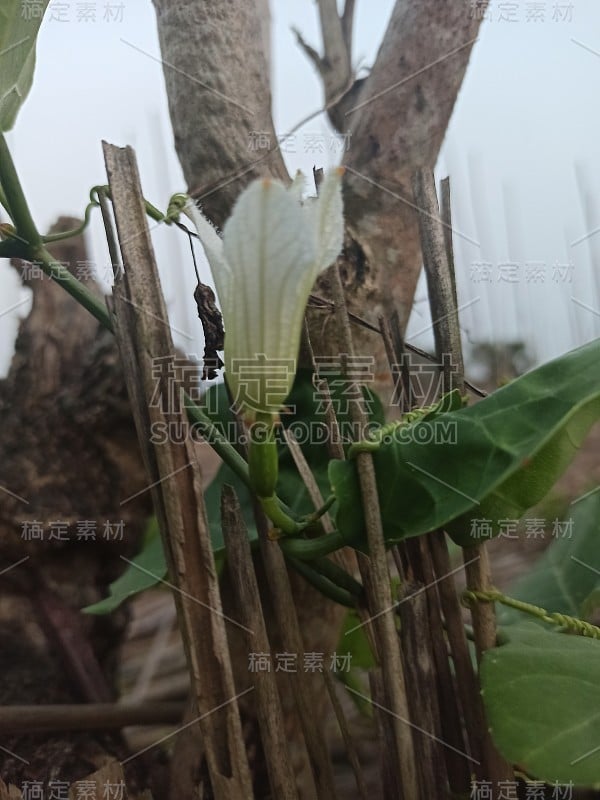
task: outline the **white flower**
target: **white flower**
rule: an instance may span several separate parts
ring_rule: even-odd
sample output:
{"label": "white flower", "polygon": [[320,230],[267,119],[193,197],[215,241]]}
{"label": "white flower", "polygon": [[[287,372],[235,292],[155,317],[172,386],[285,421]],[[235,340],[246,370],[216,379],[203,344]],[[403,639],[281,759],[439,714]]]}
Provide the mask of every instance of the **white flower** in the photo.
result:
{"label": "white flower", "polygon": [[226,379],[236,403],[250,420],[256,413],[277,414],[290,391],[294,378],[305,309],[309,294],[318,274],[336,260],[343,244],[343,209],[341,191],[342,168],[328,173],[321,184],[318,197],[301,202],[301,193],[304,180],[300,173],[289,188],[273,180],[256,180],[241,193],[225,226],[222,239],[192,201],[188,201],[183,211],[194,223],[211,268],[224,319]]}

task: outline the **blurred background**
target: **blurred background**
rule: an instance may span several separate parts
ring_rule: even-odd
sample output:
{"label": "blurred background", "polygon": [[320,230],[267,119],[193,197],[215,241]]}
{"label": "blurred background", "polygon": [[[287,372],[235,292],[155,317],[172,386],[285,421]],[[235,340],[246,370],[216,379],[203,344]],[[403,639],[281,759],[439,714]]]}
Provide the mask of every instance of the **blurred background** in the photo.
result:
{"label": "blurred background", "polygon": [[[450,174],[452,183],[454,235],[459,303],[471,378],[494,383],[600,336],[600,163],[597,96],[600,83],[600,6],[595,0],[492,2],[484,15],[477,0],[455,0],[464,3],[466,13],[485,17],[437,166],[438,179]],[[39,36],[37,68],[33,88],[8,139],[37,223],[45,229],[61,214],[82,216],[91,186],[105,182],[100,140],[135,147],[146,197],[164,210],[171,193],[186,189],[172,140],[153,6],[148,2],[59,2],[51,1]],[[308,42],[320,47],[317,10],[312,0],[272,0],[273,98],[276,131],[282,136],[323,104],[317,75],[297,45],[291,29],[297,27]],[[187,240],[173,229],[156,227],[153,234],[176,343],[190,355],[203,353],[202,335],[193,300],[195,277]],[[290,171],[337,164],[353,139],[336,137],[323,114],[318,114],[284,143],[283,151]],[[7,373],[19,319],[29,311],[29,296],[5,262],[0,269],[0,373]],[[359,0],[354,31],[358,73],[366,74],[374,59],[394,0]],[[432,342],[424,281],[420,282],[407,340],[428,349]],[[91,262],[108,289],[110,265],[99,214],[95,213],[87,235]],[[201,264],[203,280],[211,281],[207,266]],[[257,145],[250,135],[248,150]]]}

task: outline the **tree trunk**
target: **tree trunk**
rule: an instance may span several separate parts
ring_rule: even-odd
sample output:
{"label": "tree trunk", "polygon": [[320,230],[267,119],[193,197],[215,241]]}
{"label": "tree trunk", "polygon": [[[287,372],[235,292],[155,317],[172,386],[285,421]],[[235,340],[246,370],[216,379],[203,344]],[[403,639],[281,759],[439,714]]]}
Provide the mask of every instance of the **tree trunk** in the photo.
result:
{"label": "tree trunk", "polygon": [[[329,113],[337,127],[349,134],[349,146],[344,161],[348,172],[345,187],[345,213],[352,242],[348,254],[345,282],[350,307],[374,319],[397,308],[405,325],[408,318],[421,265],[417,215],[413,206],[411,183],[416,168],[435,165],[481,21],[455,0],[397,0],[369,78],[354,82],[340,99],[338,90],[347,80],[347,66],[352,56],[350,38],[342,32],[351,28],[352,2],[339,22],[339,36],[335,36],[336,23],[329,0],[319,0],[326,50],[320,66]],[[257,176],[288,177],[279,149],[273,148],[276,140],[271,114],[269,56],[264,47],[268,10],[266,0],[235,0],[219,4],[201,0],[154,0],[175,144],[190,192],[201,202],[205,214],[221,226],[241,189]],[[248,149],[253,133],[265,133],[262,155]],[[373,341],[357,339],[358,353],[364,341],[370,354]],[[342,76],[332,76],[331,65],[339,65]],[[346,60],[340,52],[344,45],[348,51]]]}
{"label": "tree trunk", "polygon": [[467,12],[465,4],[451,0],[398,0],[371,73],[345,113],[350,140],[344,163],[349,173],[346,185],[345,206],[349,230],[364,257],[349,278],[347,293],[351,309],[368,309],[372,319],[398,309],[403,326],[407,324],[421,266],[421,255],[417,215],[411,186],[414,173],[419,167],[434,168],[478,31],[479,21]]}
{"label": "tree trunk", "polygon": [[[207,0],[153,0],[156,11],[163,66],[176,149],[191,193],[200,199],[206,212],[215,224],[222,225],[243,185],[260,175],[268,174],[281,179],[288,179],[280,150],[275,148],[276,137],[271,115],[270,70],[270,20],[267,0],[234,0],[218,3]],[[270,143],[267,151],[251,151],[252,137],[260,134]]]}

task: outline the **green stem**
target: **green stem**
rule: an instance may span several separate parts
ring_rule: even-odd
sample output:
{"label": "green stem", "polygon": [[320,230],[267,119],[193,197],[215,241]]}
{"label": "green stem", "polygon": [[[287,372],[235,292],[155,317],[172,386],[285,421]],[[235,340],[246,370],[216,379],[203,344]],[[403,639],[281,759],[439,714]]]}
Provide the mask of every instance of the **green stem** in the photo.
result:
{"label": "green stem", "polygon": [[148,201],[144,199],[146,213],[149,217],[158,222],[164,222],[170,224],[171,222],[161,211]]}
{"label": "green stem", "polygon": [[8,200],[0,184],[0,205],[5,209],[9,216],[11,220],[13,220],[13,216],[11,212]]}
{"label": "green stem", "polygon": [[274,495],[278,479],[278,455],[274,429],[275,423],[273,415],[265,412],[257,412],[256,419],[249,427],[248,462],[250,478],[255,492],[259,497],[269,499]]}
{"label": "green stem", "polygon": [[[187,393],[183,391],[184,406],[189,420],[195,428],[222,459],[243,482],[250,491],[255,494],[249,472],[248,464],[219,429],[201,409],[194,402]],[[269,517],[274,524],[281,523],[285,526],[284,533],[299,533],[299,524],[294,521],[288,513],[289,509],[275,494],[272,498],[259,498],[260,502],[272,500],[277,503],[278,509],[271,509],[272,513],[276,520]]]}
{"label": "green stem", "polygon": [[308,561],[323,557],[347,545],[347,543],[342,534],[337,530],[332,533],[312,539],[298,538],[282,538],[278,540],[282,550],[286,556]]}
{"label": "green stem", "polygon": [[85,308],[109,331],[113,331],[112,323],[106,305],[81,282],[70,273],[61,263],[56,261],[46,249],[42,243],[38,246],[30,249],[26,259],[40,265],[43,271],[58,283]]}
{"label": "green stem", "polygon": [[[164,222],[170,225],[173,221],[169,216],[165,216],[159,209],[143,197],[146,214],[152,219],[158,222]],[[101,192],[112,201],[112,193],[109,185],[95,185],[90,191],[90,199],[92,203],[99,204],[94,198],[94,194],[98,195],[99,192]]]}
{"label": "green stem", "polygon": [[364,594],[363,586],[348,573],[331,560],[327,558],[321,558],[312,563],[315,569],[333,583],[346,590],[354,597],[358,599],[362,598]]}
{"label": "green stem", "polygon": [[557,612],[549,612],[545,609],[507,596],[496,590],[484,591],[477,591],[469,590],[463,593],[463,599],[466,603],[473,602],[496,602],[528,614],[549,624],[557,626],[568,632],[600,640],[600,628],[581,619]]}
{"label": "green stem", "polygon": [[378,451],[381,447],[381,441],[377,440],[362,440],[357,442],[353,442],[349,447],[347,457],[349,459],[354,459],[359,453],[374,452]]}
{"label": "green stem", "polygon": [[335,503],[337,498],[332,494],[327,499],[321,507],[311,514],[305,517],[300,524],[301,531],[309,527],[315,523],[328,512]]}
{"label": "green stem", "polygon": [[355,608],[356,604],[352,594],[345,589],[330,581],[328,578],[312,569],[309,565],[292,557],[286,556],[286,560],[292,568],[300,574],[313,586],[321,593],[338,604],[351,608]]}
{"label": "green stem", "polygon": [[247,463],[229,441],[194,402],[187,393],[183,392],[184,404],[187,413],[188,419],[213,449],[244,483],[248,488],[252,490]]}
{"label": "green stem", "polygon": [[18,235],[24,239],[26,244],[32,247],[37,246],[41,241],[41,237],[34,223],[19,180],[4,134],[0,132],[0,184]]}
{"label": "green stem", "polygon": [[[219,430],[210,419],[193,401],[187,393],[183,392],[184,406],[187,412],[188,418],[194,427],[210,445],[213,449],[255,495],[256,491],[250,475],[249,466],[229,441]],[[268,497],[257,497],[263,509],[274,526],[281,530],[287,535],[297,535],[301,529],[300,524],[293,519],[284,503],[275,494]]]}
{"label": "green stem", "polygon": [[110,316],[104,304],[96,297],[61,264],[56,262],[44,246],[40,235],[34,223],[26,200],[9,150],[4,135],[0,132],[0,184],[10,207],[16,229],[15,237],[0,244],[12,244],[20,257],[40,265],[44,272],[56,281],[107,328],[112,331]]}
{"label": "green stem", "polygon": [[43,243],[48,244],[64,240],[81,234],[85,229],[89,223],[91,212],[93,208],[99,205],[96,201],[91,201],[86,207],[84,214],[84,219],[80,225],[73,229],[59,233],[49,234],[43,237]]}
{"label": "green stem", "polygon": [[278,530],[282,531],[287,536],[295,536],[299,534],[302,526],[286,513],[277,495],[274,494],[268,497],[257,496],[263,510],[268,518]]}
{"label": "green stem", "polygon": [[255,421],[249,426],[248,465],[249,475],[252,488],[258,499],[265,514],[277,529],[289,536],[295,536],[302,530],[302,526],[287,513],[276,494],[279,469],[279,461],[275,431],[275,419],[273,414],[268,412],[257,412]]}

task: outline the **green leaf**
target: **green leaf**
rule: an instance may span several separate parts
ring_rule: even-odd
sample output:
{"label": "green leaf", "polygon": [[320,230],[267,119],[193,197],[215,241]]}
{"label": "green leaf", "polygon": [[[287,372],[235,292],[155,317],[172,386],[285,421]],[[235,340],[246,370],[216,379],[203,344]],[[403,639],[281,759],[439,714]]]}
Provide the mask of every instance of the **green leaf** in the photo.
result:
{"label": "green leaf", "polygon": [[43,0],[34,7],[25,4],[20,0],[5,0],[0,5],[0,131],[10,130],[14,124],[18,112],[32,85],[35,63],[35,48],[37,35],[49,0]]}
{"label": "green leaf", "polygon": [[481,669],[482,694],[493,739],[503,756],[537,779],[551,784],[560,783],[600,787],[600,641],[548,631],[532,623],[509,628],[510,643],[484,653]]}
{"label": "green leaf", "polygon": [[[391,543],[445,526],[456,542],[464,546],[482,540],[481,526],[471,532],[473,522],[487,520],[491,535],[498,535],[503,519],[517,519],[546,494],[571,460],[592,424],[600,415],[600,340],[596,340],[519,378],[473,406],[418,421],[399,430],[390,443],[384,445],[373,455],[386,540]],[[337,525],[349,544],[359,548],[364,547],[363,518],[356,462],[331,461],[329,472],[330,483],[338,501]]]}
{"label": "green leaf", "polygon": [[345,653],[350,652],[352,657],[351,662],[352,668],[368,670],[375,666],[375,660],[365,630],[365,625],[361,621],[356,610],[350,609],[346,615],[336,651]]}
{"label": "green leaf", "polygon": [[[560,531],[567,534],[562,538],[558,538],[546,549],[531,571],[507,590],[507,594],[516,599],[543,607],[550,612],[558,612],[574,616],[582,614],[584,602],[592,603],[591,597],[600,590],[600,491],[593,491],[574,501]],[[523,614],[513,609],[502,609],[501,620],[503,624],[523,620]]]}
{"label": "green leaf", "polygon": [[161,582],[167,573],[167,569],[159,530],[155,517],[153,517],[145,534],[141,550],[124,572],[117,580],[110,584],[108,597],[96,603],[82,609],[84,613],[100,615],[110,613],[127,599]]}

